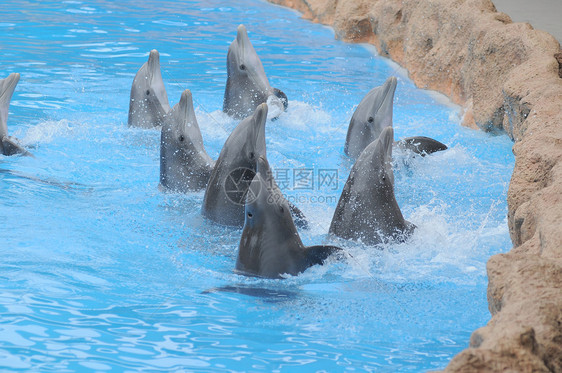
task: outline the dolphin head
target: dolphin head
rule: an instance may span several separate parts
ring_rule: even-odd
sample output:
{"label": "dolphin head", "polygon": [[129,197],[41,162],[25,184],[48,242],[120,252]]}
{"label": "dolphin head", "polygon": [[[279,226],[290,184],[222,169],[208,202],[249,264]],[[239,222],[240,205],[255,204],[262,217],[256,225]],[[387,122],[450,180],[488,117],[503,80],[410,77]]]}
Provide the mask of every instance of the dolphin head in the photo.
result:
{"label": "dolphin head", "polygon": [[265,127],[268,110],[267,104],[263,103],[258,106],[252,115],[242,120],[232,133],[227,140],[219,157],[223,161],[230,164],[251,169],[255,172],[257,164],[257,159],[261,156],[266,156]]}
{"label": "dolphin head", "polygon": [[281,99],[276,96],[269,82],[261,61],[249,39],[244,25],[239,25],[236,38],[230,45],[227,56],[227,81],[223,108],[226,113],[237,118],[242,118],[250,113],[260,104],[267,101],[269,97],[276,103],[283,107]]}
{"label": "dolphin head", "polygon": [[9,105],[14,91],[19,81],[20,77],[20,73],[11,73],[7,78],[0,80],[0,142],[3,138],[8,136],[7,122],[9,111]]}
{"label": "dolphin head", "polygon": [[271,89],[261,61],[248,37],[247,31],[244,25],[239,25],[237,31],[236,39],[232,43],[229,49],[229,53],[227,67],[229,74],[238,75],[240,78],[249,80],[247,84],[251,85],[254,89],[266,92]]}
{"label": "dolphin head", "polygon": [[162,120],[164,116],[170,109],[168,98],[162,77],[159,59],[159,54],[157,50],[150,51],[148,60],[139,70],[134,79],[131,90],[129,114],[129,126],[151,128],[162,124]]}
{"label": "dolphin head", "polygon": [[[191,92],[186,90],[182,93],[180,101],[166,116],[162,127],[161,140],[161,169],[160,178],[161,182],[164,186],[173,187],[173,184],[189,184],[190,180],[198,179],[199,174],[206,173],[206,177],[202,176],[201,184],[207,181],[209,171],[212,166],[213,162],[205,150],[202,137],[194,111]],[[194,186],[204,187],[204,185],[192,185]],[[180,189],[179,185],[174,189]]]}
{"label": "dolphin head", "polygon": [[202,137],[198,123],[194,111],[191,91],[187,89],[182,94],[179,103],[174,106],[167,116],[162,127],[162,137],[163,145],[167,145],[171,155],[178,156],[187,161],[197,157],[199,158],[210,159],[205,151]]}
{"label": "dolphin head", "polygon": [[362,150],[373,141],[377,139],[385,127],[392,126],[393,106],[393,100],[398,80],[394,77],[389,77],[383,85],[372,89],[360,102],[351,119],[346,142],[346,153],[354,158],[358,157]]}
{"label": "dolphin head", "polygon": [[209,179],[203,202],[202,211],[204,216],[222,224],[234,226],[243,226],[244,220],[244,200],[250,184],[255,175],[258,157],[266,155],[265,126],[268,110],[267,104],[261,104],[255,109],[254,113],[240,122],[227,139],[215,164]]}
{"label": "dolphin head", "polygon": [[257,162],[257,172],[249,187],[246,197],[244,227],[239,247],[236,269],[242,272],[265,277],[277,278],[284,273],[296,274],[303,269],[300,263],[304,253],[298,253],[303,246],[292,218],[289,205],[274,180],[267,160],[265,156],[260,156]]}
{"label": "dolphin head", "polygon": [[393,100],[397,84],[397,80],[396,77],[389,77],[383,85],[372,89],[360,103],[356,111],[360,116],[358,120],[368,124],[372,131],[376,139],[385,127],[392,126],[393,104]]}
{"label": "dolphin head", "polygon": [[260,156],[257,161],[257,172],[252,181],[246,198],[245,211],[245,222],[248,226],[256,229],[272,223],[278,225],[279,220],[286,224],[290,221],[282,221],[290,218],[291,224],[287,228],[296,232],[290,211],[290,206],[282,194],[274,179],[268,162],[265,156]]}

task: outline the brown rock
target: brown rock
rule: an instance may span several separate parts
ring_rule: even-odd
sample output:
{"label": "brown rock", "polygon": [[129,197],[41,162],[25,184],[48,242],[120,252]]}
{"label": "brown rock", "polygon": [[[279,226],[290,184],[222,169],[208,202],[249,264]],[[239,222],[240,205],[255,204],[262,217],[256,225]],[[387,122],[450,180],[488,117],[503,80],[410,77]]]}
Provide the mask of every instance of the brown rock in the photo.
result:
{"label": "brown rock", "polygon": [[369,42],[375,45],[381,55],[389,57],[408,69],[412,79],[419,87],[439,90],[464,107],[463,124],[488,130],[503,129],[515,141],[514,150],[516,162],[508,194],[508,222],[514,247],[510,253],[492,256],[487,265],[489,281],[488,292],[489,309],[493,316],[488,325],[475,331],[471,337],[470,346],[451,361],[446,370],[464,372],[499,371],[543,372],[562,371],[562,78],[562,56],[559,43],[549,34],[535,30],[529,24],[515,23],[505,13],[497,13],[491,0],[269,0],[275,3],[290,6],[302,12],[304,17],[333,26],[339,39],[356,42]]}

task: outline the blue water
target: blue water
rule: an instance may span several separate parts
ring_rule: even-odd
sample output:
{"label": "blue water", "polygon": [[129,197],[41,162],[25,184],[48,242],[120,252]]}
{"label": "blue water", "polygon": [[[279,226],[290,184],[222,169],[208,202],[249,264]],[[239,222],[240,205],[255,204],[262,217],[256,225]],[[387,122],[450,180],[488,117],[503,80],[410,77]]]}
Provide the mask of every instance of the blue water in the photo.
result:
{"label": "blue water", "polygon": [[[419,371],[443,368],[455,354],[467,347],[471,331],[488,322],[485,263],[491,255],[511,248],[506,220],[506,192],[514,162],[510,139],[460,127],[459,110],[431,92],[418,90],[397,66],[376,56],[372,48],[335,41],[332,30],[300,19],[297,13],[256,0],[187,2],[140,1],[21,1],[10,1],[0,8],[0,70],[2,78],[15,71],[22,74],[10,107],[9,130],[31,149],[37,158],[0,157],[0,370],[67,371],[168,371],[189,370],[276,371],[285,370],[320,371]],[[307,245],[334,241],[327,236],[330,219],[352,164],[342,154],[349,117],[365,93],[391,75],[399,76],[394,112],[395,136],[427,135],[450,145],[450,150],[420,159],[395,153],[396,196],[406,218],[419,226],[411,241],[378,248],[343,242],[353,258],[332,261],[285,280],[264,280],[236,275],[233,271],[241,231],[212,224],[199,216],[203,192],[186,195],[159,193],[159,133],[155,130],[130,129],[126,126],[130,86],[136,72],[153,48],[160,50],[163,75],[172,106],[186,87],[192,90],[200,126],[209,153],[215,158],[236,122],[220,113],[226,77],[226,52],[239,23],[244,23],[273,86],[283,89],[290,100],[289,110],[277,121],[267,123],[268,158],[287,194],[307,215],[313,228],[300,234]],[[320,183],[318,176],[337,173],[336,183]],[[238,288],[242,293],[206,290],[220,287]],[[294,180],[305,171],[314,177]]]}

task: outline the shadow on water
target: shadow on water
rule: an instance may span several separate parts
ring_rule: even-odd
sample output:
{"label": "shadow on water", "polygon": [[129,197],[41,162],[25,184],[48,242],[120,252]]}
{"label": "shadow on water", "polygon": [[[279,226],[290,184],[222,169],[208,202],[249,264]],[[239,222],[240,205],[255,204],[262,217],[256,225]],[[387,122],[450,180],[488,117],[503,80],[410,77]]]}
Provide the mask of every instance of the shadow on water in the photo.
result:
{"label": "shadow on water", "polygon": [[56,187],[68,191],[87,190],[94,189],[86,186],[86,185],[74,182],[59,181],[48,178],[40,178],[33,175],[28,174],[17,171],[15,171],[4,169],[0,169],[0,175],[6,175],[21,179],[29,180],[38,183],[42,184]]}
{"label": "shadow on water", "polygon": [[225,285],[227,286],[216,287],[203,291],[202,294],[223,293],[232,293],[246,295],[251,297],[260,298],[265,301],[273,303],[282,302],[292,299],[295,299],[299,293],[295,291],[278,288],[271,288],[240,285]]}

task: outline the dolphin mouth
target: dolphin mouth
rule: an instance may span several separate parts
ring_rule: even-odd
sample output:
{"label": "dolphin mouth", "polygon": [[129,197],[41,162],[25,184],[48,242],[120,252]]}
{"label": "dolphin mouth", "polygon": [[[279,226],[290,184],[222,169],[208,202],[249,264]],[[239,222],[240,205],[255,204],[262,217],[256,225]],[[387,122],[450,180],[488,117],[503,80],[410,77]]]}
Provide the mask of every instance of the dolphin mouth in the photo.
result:
{"label": "dolphin mouth", "polygon": [[381,102],[380,106],[377,108],[377,112],[381,109],[393,104],[393,100],[395,92],[397,85],[397,78],[393,76],[388,78],[385,82],[382,87],[382,94],[384,98]]}
{"label": "dolphin mouth", "polygon": [[7,99],[9,101],[20,79],[20,74],[18,73],[11,73],[8,77],[4,79],[5,84],[2,88],[2,92],[0,92],[0,101],[3,101]]}
{"label": "dolphin mouth", "polygon": [[[181,114],[181,118],[187,118],[190,108],[193,108],[192,94],[190,90],[189,89],[185,89],[182,93],[180,99],[178,107]],[[184,130],[187,131],[188,122],[184,120],[183,126],[184,124]]]}
{"label": "dolphin mouth", "polygon": [[156,75],[156,71],[160,70],[159,53],[157,50],[154,49],[150,51],[150,52],[147,64],[148,69],[147,70],[150,76],[150,82],[152,85],[152,80]]}

